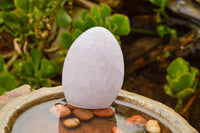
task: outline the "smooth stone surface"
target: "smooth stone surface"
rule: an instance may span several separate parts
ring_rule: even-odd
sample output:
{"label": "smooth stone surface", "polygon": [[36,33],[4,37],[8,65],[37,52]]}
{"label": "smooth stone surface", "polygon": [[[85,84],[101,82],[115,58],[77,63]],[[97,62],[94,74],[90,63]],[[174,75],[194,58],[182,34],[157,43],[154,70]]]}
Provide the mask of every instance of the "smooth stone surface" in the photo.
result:
{"label": "smooth stone surface", "polygon": [[54,106],[50,108],[49,112],[53,115],[60,118],[69,117],[67,116],[71,115],[71,110],[67,107],[61,104],[58,104],[54,105]]}
{"label": "smooth stone surface", "polygon": [[64,94],[68,104],[78,107],[82,108],[93,109],[97,109],[106,108],[110,106],[117,96],[121,88],[123,82],[124,72],[124,62],[122,52],[120,46],[115,38],[111,32],[104,28],[100,27],[93,27],[82,34],[76,39],[70,48],[66,57],[64,64],[62,76],[62,81]]}
{"label": "smooth stone surface", "polygon": [[77,118],[71,118],[67,119],[63,121],[63,125],[68,128],[74,128],[79,126],[80,124],[80,120]]}
{"label": "smooth stone surface", "polygon": [[114,115],[114,111],[110,106],[109,108],[103,109],[95,109],[91,111],[97,116],[100,117],[109,117]]}
{"label": "smooth stone surface", "polygon": [[78,118],[83,121],[87,121],[93,118],[94,116],[94,115],[91,110],[81,109],[74,109],[73,111],[73,115],[77,117]]}

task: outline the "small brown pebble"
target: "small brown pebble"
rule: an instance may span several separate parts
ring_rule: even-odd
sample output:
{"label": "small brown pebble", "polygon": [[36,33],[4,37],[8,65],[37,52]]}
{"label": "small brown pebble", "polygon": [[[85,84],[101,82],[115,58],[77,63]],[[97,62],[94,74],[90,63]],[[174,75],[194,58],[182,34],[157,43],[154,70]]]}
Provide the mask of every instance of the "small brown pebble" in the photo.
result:
{"label": "small brown pebble", "polygon": [[69,109],[73,110],[74,109],[79,109],[79,107],[76,107],[72,105],[68,104],[66,105]]}
{"label": "small brown pebble", "polygon": [[85,109],[74,109],[73,112],[74,116],[78,117],[79,119],[83,121],[87,121],[93,118],[94,114],[89,110]]}
{"label": "small brown pebble", "polygon": [[113,115],[114,115],[114,111],[110,106],[109,108],[101,109],[95,109],[91,111],[97,116],[100,117],[109,117]]}
{"label": "small brown pebble", "polygon": [[50,108],[49,112],[55,116],[60,118],[69,117],[67,116],[71,115],[71,110],[67,107],[61,104],[58,104],[54,105],[54,106]]}
{"label": "small brown pebble", "polygon": [[80,120],[77,118],[71,118],[67,119],[63,121],[63,125],[68,128],[74,128],[79,126],[80,124]]}

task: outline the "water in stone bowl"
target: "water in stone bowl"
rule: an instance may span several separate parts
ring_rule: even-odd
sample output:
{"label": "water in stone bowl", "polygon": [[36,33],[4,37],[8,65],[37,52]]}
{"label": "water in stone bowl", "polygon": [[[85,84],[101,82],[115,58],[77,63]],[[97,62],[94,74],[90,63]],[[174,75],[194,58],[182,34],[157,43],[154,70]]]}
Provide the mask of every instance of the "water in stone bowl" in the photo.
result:
{"label": "water in stone bowl", "polygon": [[[103,118],[95,115],[89,120],[86,121],[80,120],[80,124],[77,127],[73,128],[69,128],[65,126],[64,121],[68,119],[74,118],[73,112],[68,116],[63,118],[60,118],[52,114],[49,110],[55,105],[59,104],[63,104],[63,105],[67,104],[64,98],[60,98],[62,99],[58,99],[39,104],[33,107],[21,114],[21,115],[16,121],[13,127],[12,132],[13,133],[143,133],[147,132],[146,128],[145,127],[146,120],[151,120],[151,119],[155,120],[155,118],[151,116],[148,115],[148,112],[141,112],[133,108],[131,104],[122,101],[116,100],[112,106],[112,107],[115,111],[114,115],[107,117]],[[159,125],[161,129],[161,133],[172,133],[172,132],[167,126],[163,124],[163,122],[159,120]],[[142,117],[131,121],[130,120],[131,124],[127,121],[129,117],[129,121],[132,116],[137,116],[139,115]],[[116,132],[116,128],[122,132]],[[78,109],[71,109],[72,112]],[[140,120],[143,118],[145,120]]]}

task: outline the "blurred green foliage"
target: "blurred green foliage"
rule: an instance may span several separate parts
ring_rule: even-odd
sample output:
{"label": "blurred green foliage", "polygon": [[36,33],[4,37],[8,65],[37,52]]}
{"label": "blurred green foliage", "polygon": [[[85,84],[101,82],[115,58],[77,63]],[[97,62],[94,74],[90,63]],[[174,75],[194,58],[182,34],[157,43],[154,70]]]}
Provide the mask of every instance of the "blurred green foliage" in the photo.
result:
{"label": "blurred green foliage", "polygon": [[164,90],[166,94],[178,100],[177,104],[176,109],[179,110],[181,109],[183,104],[183,100],[188,97],[194,93],[195,93],[197,84],[198,83],[197,76],[199,73],[198,69],[195,68],[190,66],[189,62],[188,62],[183,59],[179,57],[180,58],[178,58],[171,62],[167,69],[167,73],[166,77],[167,83],[164,87]]}
{"label": "blurred green foliage", "polygon": [[72,32],[67,32],[62,34],[61,37],[62,49],[65,51],[67,51],[75,39],[81,34],[88,29],[92,27],[99,26],[107,28],[107,29],[113,33],[119,42],[120,42],[120,37],[118,36],[124,36],[130,33],[130,26],[129,19],[127,16],[120,14],[115,14],[111,15],[111,8],[108,6],[104,4],[100,4],[101,8],[100,10],[99,7],[95,6],[90,9],[90,12],[86,11],[86,10],[82,12],[80,20],[75,20],[72,25]]}
{"label": "blurred green foliage", "polygon": [[168,16],[165,10],[166,7],[169,2],[169,0],[149,0],[150,2],[151,3],[159,8],[154,9],[155,13],[156,11],[156,22],[158,23],[157,30],[156,28],[158,35],[162,38],[166,36],[166,35],[170,35],[171,38],[176,39],[177,39],[177,32],[174,28],[170,28],[170,27],[164,24],[160,24],[162,23],[162,16],[166,18],[168,17]]}
{"label": "blurred green foliage", "polygon": [[[20,47],[22,48],[26,40],[27,41],[29,42],[29,47],[34,47],[34,46],[39,44],[39,39],[43,39],[44,37],[42,36],[44,32],[50,30],[48,26],[48,25],[53,23],[51,21],[53,15],[56,15],[56,21],[58,26],[62,28],[67,26],[71,23],[71,19],[69,15],[63,10],[63,6],[66,1],[67,0],[11,0],[3,1],[5,0],[0,0],[0,32],[5,31],[11,34],[14,38],[18,38]],[[27,39],[30,38],[32,39]]]}

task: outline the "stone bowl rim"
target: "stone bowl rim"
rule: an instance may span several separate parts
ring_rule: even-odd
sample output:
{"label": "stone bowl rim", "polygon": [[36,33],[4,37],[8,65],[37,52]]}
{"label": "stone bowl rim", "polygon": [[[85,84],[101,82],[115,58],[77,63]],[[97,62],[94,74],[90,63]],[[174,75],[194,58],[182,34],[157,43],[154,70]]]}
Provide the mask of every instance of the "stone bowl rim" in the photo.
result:
{"label": "stone bowl rim", "polygon": [[[13,100],[9,102],[1,109],[0,110],[0,123],[1,121],[0,128],[0,133],[10,133],[14,124],[16,120],[19,116],[21,114],[28,109],[40,103],[55,99],[62,98],[64,97],[64,92],[63,94],[62,86],[58,86],[56,87],[52,87],[46,88],[46,87],[33,91],[30,93],[23,96],[18,97]],[[182,133],[183,132],[198,133],[199,132],[195,129],[183,118],[171,108],[159,102],[143,96],[130,92],[124,90],[120,90],[120,92],[117,98],[117,100],[119,100],[130,103],[131,104],[136,105],[140,108],[143,108],[153,113],[166,120],[175,131],[178,132]]]}

